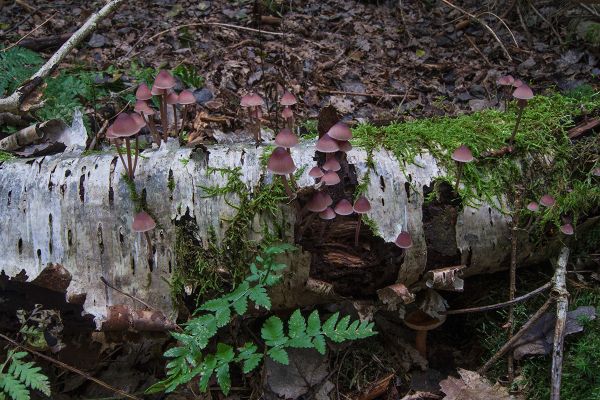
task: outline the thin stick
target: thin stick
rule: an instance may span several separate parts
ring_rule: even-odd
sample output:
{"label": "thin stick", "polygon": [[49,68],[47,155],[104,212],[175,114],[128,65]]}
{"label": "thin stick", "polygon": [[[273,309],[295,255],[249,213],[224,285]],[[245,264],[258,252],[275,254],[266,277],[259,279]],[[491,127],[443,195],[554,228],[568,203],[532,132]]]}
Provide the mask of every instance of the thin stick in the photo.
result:
{"label": "thin stick", "polygon": [[517,297],[512,300],[500,303],[485,306],[469,308],[453,310],[449,310],[444,313],[447,315],[453,315],[470,313],[481,312],[489,311],[499,309],[515,304],[522,302],[546,290],[552,286],[552,282],[548,282],[542,286],[524,295]]}
{"label": "thin stick", "polygon": [[133,300],[138,302],[143,305],[150,310],[156,311],[156,308],[152,306],[144,301],[134,296],[119,289],[112,284],[108,282],[105,278],[101,276],[100,278],[101,282],[110,288]]}
{"label": "thin stick", "polygon": [[343,91],[324,89],[319,89],[318,92],[323,93],[337,95],[361,96],[366,97],[377,97],[386,98],[384,97],[393,98],[405,98],[408,94],[395,94],[377,93],[361,92]]}
{"label": "thin stick", "polygon": [[506,352],[510,350],[515,342],[522,337],[533,324],[544,314],[551,304],[553,300],[552,298],[548,298],[544,304],[540,308],[522,327],[519,331],[498,350],[477,372],[481,375],[485,374],[493,364],[501,358]]}
{"label": "thin stick", "polygon": [[[517,254],[519,221],[519,217],[521,205],[520,191],[517,187],[515,194],[514,209],[512,218],[511,241],[511,258],[509,278],[509,301],[514,300],[516,291],[516,280],[517,258]],[[511,304],[508,314],[508,340],[512,338],[514,331],[514,306]],[[514,379],[514,361],[511,353],[509,354],[507,362],[508,379],[511,384]]]}
{"label": "thin stick", "polygon": [[473,14],[453,4],[447,0],[440,0],[445,4],[461,12],[477,22],[482,25],[485,29],[489,31],[497,42],[498,42],[506,56],[509,61],[512,61],[510,54],[502,42],[497,35],[490,26],[480,19]]}
{"label": "thin stick", "polygon": [[566,285],[566,268],[570,251],[565,245],[562,249],[558,259],[554,280],[553,293],[557,300],[557,319],[555,327],[552,364],[551,373],[551,400],[560,400],[560,395],[563,355],[563,349],[568,303],[568,293]]}
{"label": "thin stick", "polygon": [[34,355],[67,370],[77,374],[113,392],[118,394],[123,397],[134,400],[143,400],[140,398],[132,395],[120,389],[114,387],[103,381],[93,377],[87,373],[53,358],[39,352],[19,343],[0,333],[0,338],[10,343],[14,346],[21,348]]}
{"label": "thin stick", "polygon": [[2,52],[5,52],[12,48],[16,46],[20,43],[26,38],[35,32],[40,28],[43,26],[53,18],[57,13],[58,12],[54,12],[52,15],[39,25],[19,39],[19,40],[12,44],[2,50]]}

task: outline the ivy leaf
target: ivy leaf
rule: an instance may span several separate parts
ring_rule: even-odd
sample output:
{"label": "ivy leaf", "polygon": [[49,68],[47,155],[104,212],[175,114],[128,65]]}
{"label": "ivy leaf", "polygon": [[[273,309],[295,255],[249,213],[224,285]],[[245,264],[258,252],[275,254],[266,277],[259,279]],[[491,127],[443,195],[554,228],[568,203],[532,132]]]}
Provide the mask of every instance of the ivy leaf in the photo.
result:
{"label": "ivy leaf", "polygon": [[308,325],[306,331],[307,335],[313,336],[320,332],[321,326],[318,310],[315,310],[309,315],[308,320]]}
{"label": "ivy leaf", "polygon": [[289,336],[290,338],[294,338],[301,335],[305,333],[306,329],[306,322],[299,309],[298,309],[293,312],[288,322]]}
{"label": "ivy leaf", "polygon": [[271,306],[271,302],[265,287],[260,285],[257,285],[250,289],[249,294],[250,299],[258,306],[270,310]]}
{"label": "ivy leaf", "polygon": [[325,355],[326,351],[326,342],[324,336],[320,334],[318,334],[314,336],[313,341],[313,345],[318,352],[323,355]]}
{"label": "ivy leaf", "polygon": [[225,395],[229,395],[228,394],[231,388],[231,379],[229,371],[229,364],[226,362],[221,365],[217,370],[216,375],[218,384]]}
{"label": "ivy leaf", "polygon": [[262,338],[266,341],[267,345],[272,346],[271,342],[272,343],[280,341],[285,339],[283,328],[283,323],[279,317],[275,316],[270,316],[264,323],[261,329],[261,334]]}
{"label": "ivy leaf", "polygon": [[270,349],[267,353],[271,359],[282,364],[287,365],[289,364],[289,360],[288,353],[282,348],[278,347],[274,347]]}

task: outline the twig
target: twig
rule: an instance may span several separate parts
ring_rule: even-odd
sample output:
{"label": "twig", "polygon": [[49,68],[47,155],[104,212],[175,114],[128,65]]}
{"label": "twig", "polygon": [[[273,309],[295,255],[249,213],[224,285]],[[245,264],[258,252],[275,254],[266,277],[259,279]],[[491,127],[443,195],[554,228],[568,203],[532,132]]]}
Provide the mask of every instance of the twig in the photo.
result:
{"label": "twig", "polygon": [[502,357],[506,352],[510,350],[516,341],[524,335],[527,331],[546,311],[552,303],[553,299],[549,297],[544,304],[540,308],[522,327],[519,331],[498,350],[477,372],[482,375],[486,373],[492,365]]}
{"label": "twig", "polygon": [[483,12],[478,15],[488,14],[494,17],[499,20],[499,22],[503,25],[510,35],[513,40],[515,47],[519,48],[519,46],[515,36],[514,35],[512,31],[509,27],[505,22],[502,17],[499,16],[494,13],[487,11],[489,12]]}
{"label": "twig", "polygon": [[122,4],[124,0],[112,0],[107,3],[98,11],[90,16],[86,22],[70,37],[34,75],[13,93],[8,97],[0,99],[0,112],[9,112],[18,113],[21,105],[25,99],[45,78],[51,74],[54,70],[76,46],[86,38],[89,34],[95,30],[99,22]]}
{"label": "twig", "polygon": [[53,18],[57,13],[58,12],[55,12],[43,22],[32,30],[19,39],[19,40],[5,48],[1,51],[5,52],[14,47],[18,45],[22,41],[29,36],[35,32],[40,28],[43,26]]}
{"label": "twig", "polygon": [[[514,209],[512,217],[511,242],[510,282],[509,287],[509,301],[514,300],[516,291],[516,280],[517,258],[518,237],[519,223],[519,217],[521,206],[521,192],[518,188],[515,190],[514,201]],[[507,325],[508,323],[508,340],[512,338],[514,331],[514,308],[512,304],[509,309]],[[508,378],[510,384],[514,379],[514,361],[511,353],[509,354],[507,362]]]}
{"label": "twig", "polygon": [[359,92],[343,91],[323,89],[319,89],[318,92],[321,93],[337,95],[359,96],[385,98],[385,97],[392,98],[401,98],[405,99],[407,97],[407,93],[403,94],[393,94],[377,93]]}
{"label": "twig", "polygon": [[156,310],[156,309],[147,303],[140,299],[136,297],[117,288],[106,280],[105,278],[101,276],[100,278],[101,282],[110,288],[132,299],[133,300],[138,302],[146,307],[150,310]]}
{"label": "twig", "polygon": [[500,303],[485,306],[462,309],[453,310],[449,310],[444,313],[447,315],[451,315],[471,313],[489,311],[499,309],[515,304],[522,302],[546,290],[552,286],[552,282],[548,282],[542,286],[524,295],[517,297],[512,300]]}
{"label": "twig", "polygon": [[564,44],[563,40],[558,32],[554,27],[551,22],[546,19],[533,4],[532,2],[528,2],[529,5],[532,9],[549,27],[558,40],[559,44]]}
{"label": "twig", "polygon": [[290,34],[286,33],[267,31],[252,28],[230,24],[225,23],[211,22],[200,22],[198,23],[192,23],[175,26],[165,30],[161,31],[147,39],[147,41],[151,41],[156,38],[165,34],[171,32],[184,28],[188,27],[201,26],[217,26],[225,28],[255,32],[261,34],[294,38],[298,38],[305,42],[310,43],[319,47],[323,47],[324,46],[313,41]]}
{"label": "twig", "polygon": [[470,44],[477,53],[482,57],[486,64],[490,67],[492,67],[492,65],[491,63],[485,54],[481,52],[481,51],[476,45],[470,37],[466,34],[463,35],[463,36]]}
{"label": "twig", "polygon": [[114,387],[105,382],[94,377],[83,371],[62,362],[23,345],[0,333],[0,338],[10,343],[14,346],[21,348],[32,354],[56,365],[79,375],[113,392],[118,394],[123,397],[134,400],[143,400],[140,398],[132,395],[120,389]]}
{"label": "twig", "polygon": [[552,364],[551,371],[551,400],[560,400],[560,394],[563,356],[563,349],[568,303],[568,292],[566,286],[566,268],[570,251],[568,247],[564,246],[559,256],[555,273],[554,280],[553,294],[557,300],[557,319],[555,327]]}
{"label": "twig", "polygon": [[492,28],[486,23],[477,17],[473,14],[453,4],[447,0],[440,0],[445,4],[459,11],[476,21],[480,24],[487,30],[491,33],[494,38],[499,44],[508,60],[512,61],[510,54],[502,42]]}

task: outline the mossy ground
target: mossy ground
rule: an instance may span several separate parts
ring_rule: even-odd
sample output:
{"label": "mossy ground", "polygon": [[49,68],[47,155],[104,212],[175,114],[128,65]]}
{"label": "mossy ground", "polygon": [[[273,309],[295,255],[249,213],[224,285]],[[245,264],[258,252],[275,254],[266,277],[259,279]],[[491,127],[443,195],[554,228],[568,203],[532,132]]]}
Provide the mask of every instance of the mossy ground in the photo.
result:
{"label": "mossy ground", "polygon": [[573,142],[567,136],[568,129],[573,126],[577,117],[585,110],[589,112],[600,108],[600,96],[588,87],[566,95],[552,94],[545,96],[536,96],[526,107],[512,153],[501,156],[486,156],[485,154],[505,147],[512,132],[516,118],[516,105],[512,103],[507,112],[491,109],[453,118],[445,117],[417,120],[380,127],[364,124],[354,129],[354,144],[369,150],[380,146],[392,151],[401,162],[413,163],[417,155],[425,149],[430,152],[447,171],[446,181],[454,185],[457,168],[450,156],[459,145],[468,145],[477,161],[465,165],[459,193],[464,203],[476,205],[484,201],[495,205],[495,199],[500,199],[499,210],[509,213],[519,187],[523,202],[536,201],[544,194],[549,193],[556,198],[557,204],[542,215],[542,222],[552,221],[559,225],[561,216],[571,216],[575,222],[600,204],[600,180],[591,173],[593,167],[599,165],[600,139],[599,135],[590,135]]}

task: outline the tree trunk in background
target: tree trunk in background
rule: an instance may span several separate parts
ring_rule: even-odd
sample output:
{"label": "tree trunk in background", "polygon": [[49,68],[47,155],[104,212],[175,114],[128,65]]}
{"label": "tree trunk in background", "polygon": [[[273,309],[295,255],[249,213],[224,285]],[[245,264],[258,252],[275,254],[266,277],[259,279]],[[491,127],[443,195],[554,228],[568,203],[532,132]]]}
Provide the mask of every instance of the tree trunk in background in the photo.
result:
{"label": "tree trunk in background", "polygon": [[[227,222],[237,211],[225,202],[236,203],[235,196],[206,198],[201,187],[223,185],[223,179],[219,174],[207,175],[207,168],[226,168],[241,167],[242,179],[250,189],[263,177],[271,179],[261,166],[260,157],[265,148],[252,145],[210,146],[205,151],[188,149],[169,144],[157,150],[146,150],[140,159],[136,179],[138,193],[144,192],[149,209],[156,218],[158,226],[151,234],[155,252],[149,255],[144,236],[131,231],[133,206],[126,184],[122,179],[123,169],[115,154],[80,155],[67,153],[30,160],[9,161],[0,165],[0,270],[12,278],[24,270],[28,280],[38,279],[44,286],[66,291],[67,301],[82,303],[84,311],[94,316],[99,328],[108,315],[108,307],[124,305],[136,310],[144,307],[100,282],[102,276],[123,291],[137,297],[171,317],[175,314],[168,284],[176,265],[175,246],[177,225],[183,220],[193,220],[196,237],[207,244],[210,228],[214,227],[218,239],[223,237]],[[365,257],[349,257],[345,249],[351,249],[355,217],[346,217],[325,228],[328,233],[323,237],[313,230],[306,231],[302,250],[284,259],[289,266],[284,283],[273,289],[273,303],[280,308],[323,302],[323,295],[306,289],[308,277],[328,281],[336,287],[335,268],[346,268],[352,276],[348,282],[361,284],[361,276],[384,266],[383,272],[372,272],[370,292],[397,281],[409,286],[419,282],[426,270],[464,264],[466,276],[508,269],[510,259],[509,220],[490,206],[455,208],[451,216],[441,205],[424,205],[424,190],[433,187],[433,181],[444,173],[433,158],[425,153],[416,159],[416,165],[402,166],[388,151],[376,151],[373,156],[374,170],[367,169],[365,151],[355,148],[346,157],[359,183],[370,173],[367,196],[373,205],[368,217],[376,223],[381,238],[374,239],[364,250]],[[307,172],[314,163],[314,146],[301,146],[291,151],[296,165],[308,167],[297,183],[300,188],[310,187],[314,182]],[[548,259],[549,246],[535,252],[525,238],[519,245],[519,265],[529,265]],[[280,209],[286,241],[295,242],[296,207],[282,204]],[[408,214],[408,229],[415,245],[403,254],[392,244],[405,218],[405,209]],[[274,223],[265,216],[256,217],[252,234],[256,240],[262,227]],[[349,241],[328,247],[323,242],[348,236]],[[63,279],[42,270],[53,264],[60,264],[62,268],[53,267]],[[327,254],[316,254],[318,248],[326,248]],[[169,188],[169,180],[175,183],[173,190]],[[338,284],[341,291],[350,289]]]}

